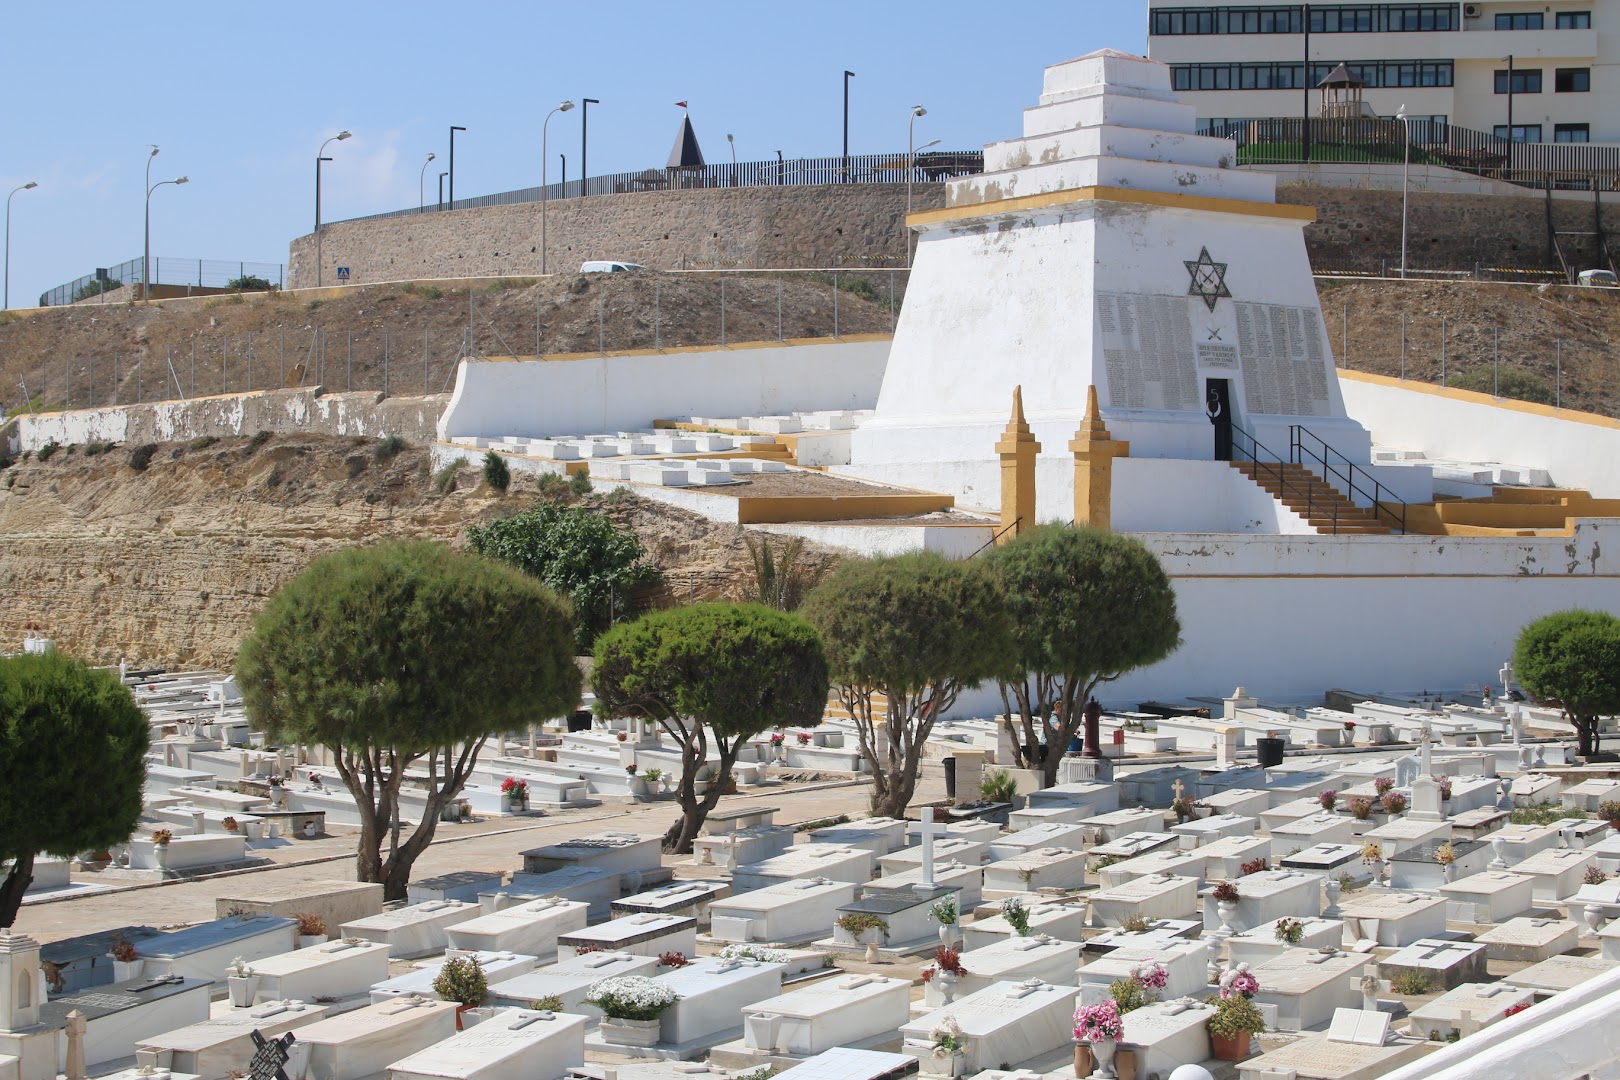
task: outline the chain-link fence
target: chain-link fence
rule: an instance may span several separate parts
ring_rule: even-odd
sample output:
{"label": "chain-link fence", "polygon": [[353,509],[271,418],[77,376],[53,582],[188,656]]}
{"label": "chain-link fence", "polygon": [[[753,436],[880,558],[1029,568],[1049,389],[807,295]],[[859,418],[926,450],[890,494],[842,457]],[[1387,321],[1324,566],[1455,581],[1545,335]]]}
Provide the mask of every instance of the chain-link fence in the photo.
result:
{"label": "chain-link fence", "polygon": [[[166,295],[185,295],[185,289],[246,289],[283,288],[285,279],[285,264],[165,257],[154,256],[151,261],[152,287],[167,286]],[[80,277],[42,293],[39,299],[40,306],[58,306],[87,301],[118,303],[138,295],[143,269],[143,259],[134,258]]]}
{"label": "chain-link fence", "polygon": [[[472,289],[442,290],[428,283],[373,287],[337,299],[304,301],[285,293],[253,299],[226,296],[185,312],[177,309],[159,325],[132,321],[141,309],[109,306],[107,319],[131,316],[130,332],[150,337],[141,349],[63,353],[16,368],[22,411],[51,411],[313,386],[334,392],[365,391],[404,395],[448,393],[462,358],[653,351],[892,333],[904,298],[909,269],[858,269],[594,274],[542,279],[503,279]],[[212,322],[256,323],[261,329],[230,332]],[[189,316],[194,330],[177,323]]]}

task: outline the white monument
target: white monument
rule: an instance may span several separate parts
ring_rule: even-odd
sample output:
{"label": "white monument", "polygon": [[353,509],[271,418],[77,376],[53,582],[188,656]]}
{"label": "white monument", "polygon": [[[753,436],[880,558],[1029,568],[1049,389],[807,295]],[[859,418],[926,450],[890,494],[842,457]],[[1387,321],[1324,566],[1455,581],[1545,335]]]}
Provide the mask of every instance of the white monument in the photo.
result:
{"label": "white monument", "polygon": [[46,999],[47,986],[40,959],[40,944],[32,938],[0,928],[0,1056],[16,1059],[14,1076],[19,1080],[56,1080],[58,1064],[58,1029],[41,1023],[40,1007]]}

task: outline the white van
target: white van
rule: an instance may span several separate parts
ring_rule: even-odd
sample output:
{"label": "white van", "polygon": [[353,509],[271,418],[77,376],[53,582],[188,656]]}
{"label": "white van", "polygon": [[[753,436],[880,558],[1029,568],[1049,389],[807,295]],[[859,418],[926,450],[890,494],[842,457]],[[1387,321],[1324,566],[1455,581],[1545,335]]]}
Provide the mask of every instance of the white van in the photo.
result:
{"label": "white van", "polygon": [[1597,269],[1581,271],[1578,275],[1578,282],[1581,286],[1614,288],[1620,286],[1620,282],[1615,273],[1609,270]]}
{"label": "white van", "polygon": [[580,269],[580,273],[611,273],[637,271],[647,269],[641,265],[627,262],[611,260],[593,260],[583,262]]}

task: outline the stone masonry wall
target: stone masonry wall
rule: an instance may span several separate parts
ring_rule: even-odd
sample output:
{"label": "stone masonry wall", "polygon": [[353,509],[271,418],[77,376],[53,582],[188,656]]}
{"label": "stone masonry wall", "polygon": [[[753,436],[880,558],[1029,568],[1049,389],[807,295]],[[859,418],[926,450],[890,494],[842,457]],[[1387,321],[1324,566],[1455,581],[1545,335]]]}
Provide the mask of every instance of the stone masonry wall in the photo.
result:
{"label": "stone masonry wall", "polygon": [[[905,185],[851,184],[664,191],[552,200],[548,203],[548,270],[574,272],[585,259],[623,259],[663,270],[749,268],[825,268],[843,266],[903,266]],[[541,205],[537,202],[337,223],[324,228],[321,240],[322,285],[336,285],[336,267],[349,266],[351,284],[393,280],[536,275],[540,266]],[[314,236],[306,235],[292,241],[289,258],[289,288],[314,287]],[[919,184],[912,187],[912,209],[925,211],[943,205],[943,185]]]}
{"label": "stone masonry wall", "polygon": [[[905,186],[860,184],[652,192],[553,200],[548,210],[549,270],[569,273],[588,259],[625,259],[660,269],[795,268],[903,265]],[[336,285],[336,267],[349,266],[353,284],[395,280],[535,275],[539,272],[540,203],[333,223],[322,235],[323,285]],[[1471,271],[1478,265],[1548,269],[1545,201],[1537,195],[1503,196],[1413,191],[1410,208],[1409,265],[1415,269]],[[1395,269],[1400,260],[1401,192],[1283,184],[1277,189],[1279,202],[1316,206],[1320,219],[1305,232],[1312,263],[1318,271]],[[306,234],[290,244],[289,288],[314,287],[314,238]],[[1591,232],[1592,203],[1573,198],[1554,202],[1554,218],[1561,230]],[[1593,240],[1566,239],[1566,255],[1584,268],[1600,265]],[[943,185],[919,184],[911,190],[914,211],[942,206]],[[1620,233],[1620,210],[1606,204],[1603,228]]]}

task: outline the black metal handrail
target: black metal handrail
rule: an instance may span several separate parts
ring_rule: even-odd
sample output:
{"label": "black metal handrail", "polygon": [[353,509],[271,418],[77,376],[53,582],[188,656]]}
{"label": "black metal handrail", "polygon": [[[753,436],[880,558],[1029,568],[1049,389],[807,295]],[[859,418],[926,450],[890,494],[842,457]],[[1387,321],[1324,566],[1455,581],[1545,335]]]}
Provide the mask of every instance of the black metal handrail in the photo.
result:
{"label": "black metal handrail", "polygon": [[[1254,479],[1258,482],[1262,472],[1276,479],[1280,495],[1292,491],[1297,494],[1301,486],[1300,478],[1290,476],[1285,466],[1293,463],[1263,445],[1239,425],[1234,422],[1231,426],[1233,437],[1233,460],[1246,460],[1255,466]],[[1307,469],[1303,481],[1305,500],[1304,518],[1326,517],[1331,521],[1330,531],[1337,534],[1339,526],[1339,513],[1343,500],[1341,495],[1324,481],[1320,486],[1326,503],[1326,507],[1318,507],[1316,501],[1319,492],[1316,475]],[[1263,459],[1262,454],[1269,456],[1270,460]]]}
{"label": "black metal handrail", "polygon": [[[1362,467],[1357,465],[1302,425],[1290,425],[1290,459],[1292,463],[1303,465],[1310,470],[1303,458],[1308,457],[1322,466],[1324,479],[1339,478],[1346,485],[1352,504],[1357,493],[1371,502],[1375,520],[1387,514],[1392,526],[1402,533],[1406,533],[1407,503],[1395,496]],[[1356,481],[1359,475],[1373,486],[1371,492]],[[1343,463],[1344,469],[1336,467],[1333,463],[1334,457]],[[1317,449],[1308,444],[1306,440],[1310,440]],[[1392,506],[1399,506],[1398,513]]]}

